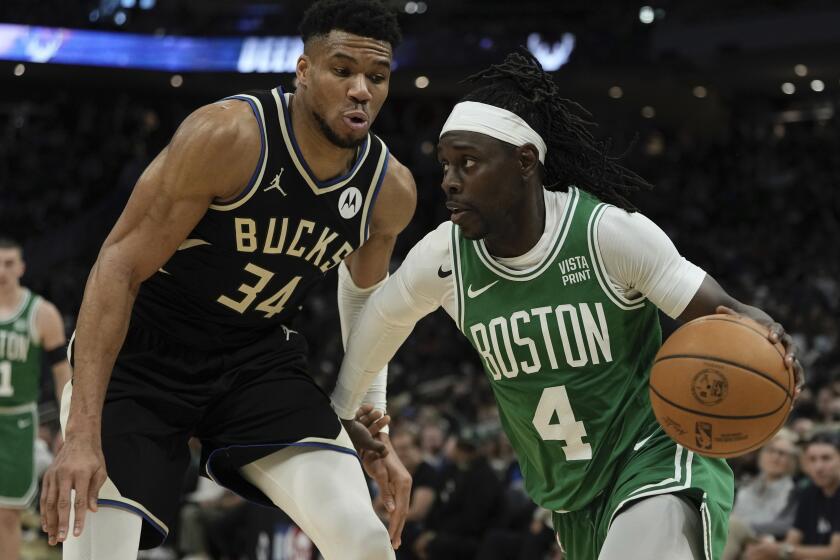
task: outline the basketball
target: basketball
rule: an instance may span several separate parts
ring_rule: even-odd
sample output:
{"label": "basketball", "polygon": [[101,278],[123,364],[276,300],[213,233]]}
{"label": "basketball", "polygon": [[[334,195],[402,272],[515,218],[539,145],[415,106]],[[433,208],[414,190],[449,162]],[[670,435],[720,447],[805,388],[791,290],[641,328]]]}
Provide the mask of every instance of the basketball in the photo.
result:
{"label": "basketball", "polygon": [[649,381],[649,394],[655,416],[667,434],[678,443],[702,455],[713,457],[735,457],[760,447],[782,427],[790,411],[795,387],[794,374],[784,364],[785,349],[780,343],[773,344],[767,337],[770,330],[754,321],[740,316],[717,314],[699,318],[683,325],[666,340],[655,357]]}

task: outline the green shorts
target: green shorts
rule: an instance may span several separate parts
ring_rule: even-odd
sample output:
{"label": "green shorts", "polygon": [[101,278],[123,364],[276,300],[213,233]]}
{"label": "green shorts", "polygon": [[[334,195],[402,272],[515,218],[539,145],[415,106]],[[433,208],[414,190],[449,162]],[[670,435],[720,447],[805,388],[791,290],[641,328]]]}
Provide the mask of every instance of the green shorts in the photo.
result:
{"label": "green shorts", "polygon": [[34,460],[34,445],[38,427],[37,406],[33,403],[14,407],[0,407],[0,508],[24,508],[29,505],[37,490],[37,484]]}
{"label": "green shorts", "polygon": [[[585,508],[572,512],[554,514],[553,519],[558,540],[565,551],[567,560],[596,560],[603,544],[613,519],[626,505],[636,500],[660,494],[678,493],[698,507],[703,525],[703,541],[706,560],[720,560],[727,539],[728,521],[734,498],[734,477],[725,460],[702,457],[673,442],[660,428],[650,438],[639,442],[611,486]],[[651,531],[655,530],[655,520],[651,520]]]}

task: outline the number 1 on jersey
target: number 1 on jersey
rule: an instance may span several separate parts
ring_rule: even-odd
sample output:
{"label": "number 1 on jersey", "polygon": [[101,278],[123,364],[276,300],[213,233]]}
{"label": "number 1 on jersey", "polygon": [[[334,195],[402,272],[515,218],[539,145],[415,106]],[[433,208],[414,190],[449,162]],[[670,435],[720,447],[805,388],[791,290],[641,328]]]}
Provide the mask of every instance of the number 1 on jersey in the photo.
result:
{"label": "number 1 on jersey", "polygon": [[14,395],[14,388],[11,383],[12,365],[10,361],[0,361],[0,397],[9,397]]}
{"label": "number 1 on jersey", "polygon": [[[533,420],[533,424],[543,440],[548,441],[565,441],[563,448],[567,461],[589,460],[592,458],[592,450],[590,444],[583,442],[582,437],[587,435],[583,422],[576,420],[564,385],[544,389],[540,398]],[[555,413],[559,421],[555,423],[550,423]]]}

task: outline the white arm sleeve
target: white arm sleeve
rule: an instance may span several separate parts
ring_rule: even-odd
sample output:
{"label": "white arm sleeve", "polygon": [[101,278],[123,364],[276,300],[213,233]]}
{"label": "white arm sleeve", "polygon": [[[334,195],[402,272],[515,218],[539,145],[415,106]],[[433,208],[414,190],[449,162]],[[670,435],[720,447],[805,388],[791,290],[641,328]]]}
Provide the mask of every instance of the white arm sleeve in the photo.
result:
{"label": "white arm sleeve", "polygon": [[704,271],[681,256],[665,232],[641,213],[628,213],[619,208],[611,207],[606,210],[598,223],[597,236],[598,245],[608,277],[619,293],[630,299],[642,294],[670,317],[677,318],[684,310],[696,293],[706,275]]}
{"label": "white arm sleeve", "polygon": [[439,267],[451,270],[447,232],[441,233],[442,226],[422,239],[409,253],[402,265],[390,279],[369,298],[349,336],[346,346],[346,352],[332,396],[332,404],[340,418],[347,419],[353,418],[368,388],[380,371],[394,355],[421,318],[438,308],[446,298],[452,298],[454,281],[451,274],[440,277]]}
{"label": "white arm sleeve", "polygon": [[[338,277],[338,290],[337,297],[343,344],[346,350],[349,335],[353,330],[365,304],[373,293],[386,282],[387,277],[375,285],[368,288],[359,288],[355,283],[345,262],[339,264]],[[372,404],[375,409],[385,412],[387,408],[387,363],[380,371],[372,383],[362,402]]]}

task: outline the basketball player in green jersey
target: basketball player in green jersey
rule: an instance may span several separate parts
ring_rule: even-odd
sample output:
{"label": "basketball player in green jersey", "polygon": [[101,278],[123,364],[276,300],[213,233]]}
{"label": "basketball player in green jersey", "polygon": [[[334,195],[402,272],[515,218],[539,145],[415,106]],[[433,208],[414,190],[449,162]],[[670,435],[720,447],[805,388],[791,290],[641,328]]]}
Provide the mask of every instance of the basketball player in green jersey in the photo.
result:
{"label": "basketball player in green jersey", "polygon": [[37,405],[42,356],[46,358],[53,370],[57,400],[64,385],[71,378],[70,367],[66,357],[64,328],[60,314],[54,305],[19,284],[25,268],[20,245],[8,239],[0,238],[0,559],[14,560],[18,559],[21,542],[20,511],[29,505],[37,489],[37,483],[34,462],[34,444],[38,426]]}
{"label": "basketball player in green jersey", "polygon": [[485,82],[454,108],[441,133],[438,156],[443,168],[442,186],[452,218],[416,244],[394,276],[368,302],[352,334],[332,402],[341,418],[351,417],[371,378],[394,354],[421,317],[442,306],[480,354],[499,409],[502,425],[517,453],[527,489],[534,502],[554,512],[555,530],[569,560],[720,559],[726,537],[727,519],[733,499],[733,475],[724,461],[699,456],[668,439],[655,420],[647,395],[648,372],[661,341],[658,310],[683,321],[718,312],[743,314],[771,327],[771,340],[781,340],[787,348],[786,360],[802,379],[791,338],[764,312],[734,300],[706,273],[681,257],[664,232],[632,207],[623,194],[647,183],[605,155],[588,130],[579,106],[561,98],[557,87],[532,56],[515,54],[474,78]]}

